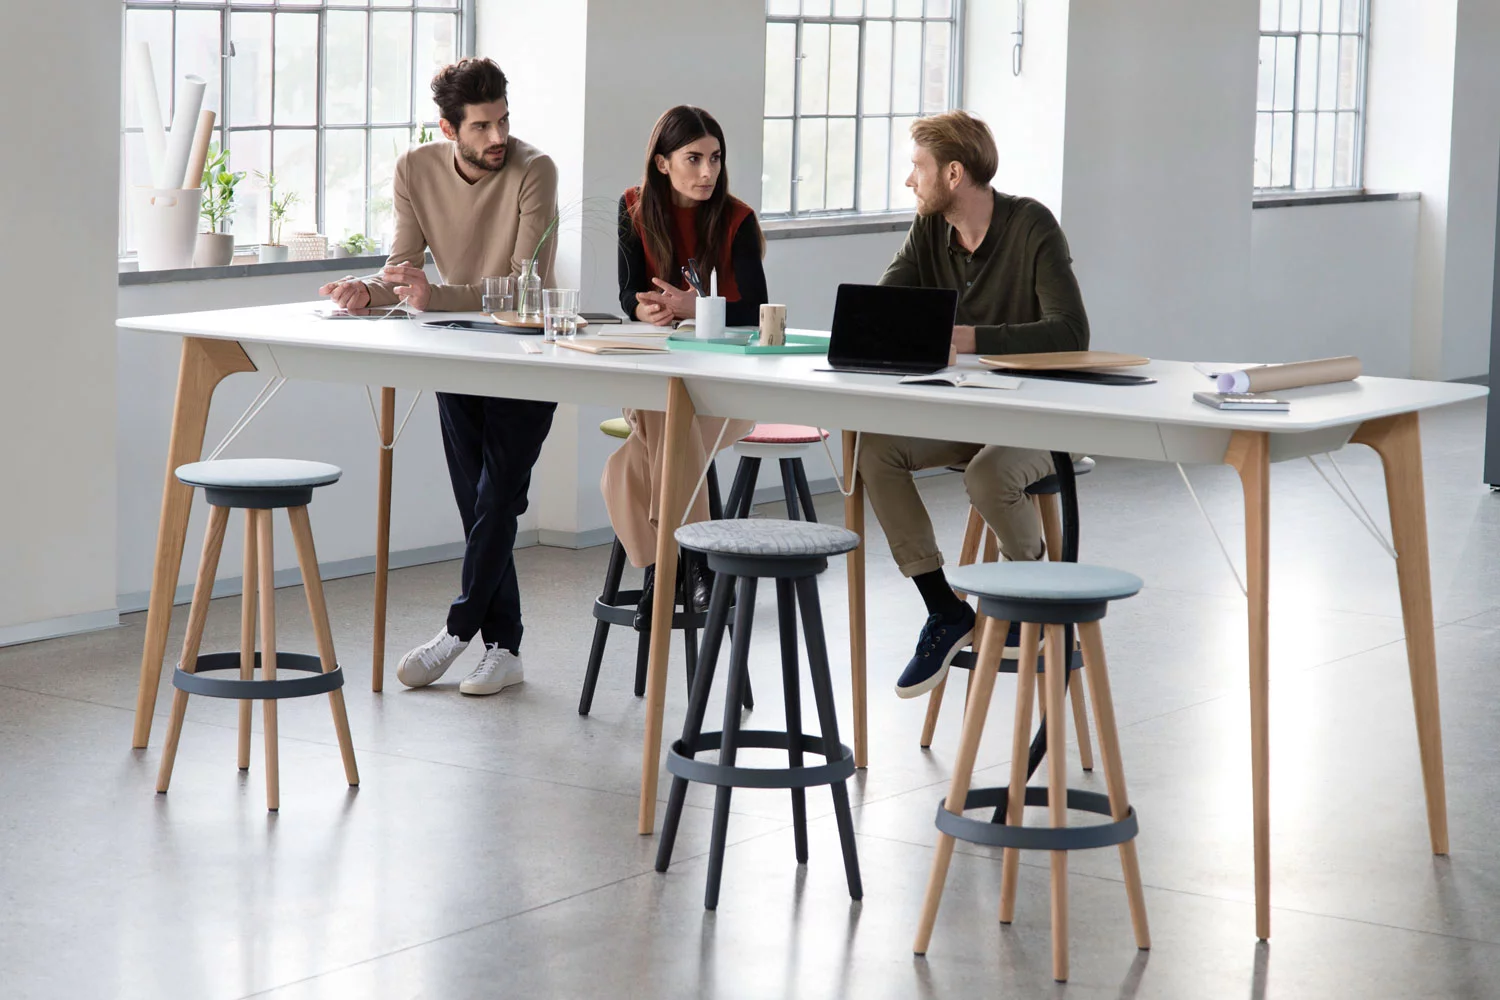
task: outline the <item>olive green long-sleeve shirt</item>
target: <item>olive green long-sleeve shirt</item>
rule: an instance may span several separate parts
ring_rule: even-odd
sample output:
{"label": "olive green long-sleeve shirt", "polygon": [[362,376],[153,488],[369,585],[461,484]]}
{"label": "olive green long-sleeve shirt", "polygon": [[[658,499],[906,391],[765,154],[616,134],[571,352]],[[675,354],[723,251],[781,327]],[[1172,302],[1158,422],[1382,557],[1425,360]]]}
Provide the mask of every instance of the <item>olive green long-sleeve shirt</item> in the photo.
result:
{"label": "olive green long-sleeve shirt", "polygon": [[916,217],[904,244],[880,280],[880,284],[954,289],[960,293],[955,323],[975,326],[977,354],[1005,354],[1083,350],[1089,347],[1089,326],[1066,238],[1050,210],[1033,199],[994,192],[994,208],[990,225],[979,247],[971,253],[959,243],[956,230],[940,215]]}

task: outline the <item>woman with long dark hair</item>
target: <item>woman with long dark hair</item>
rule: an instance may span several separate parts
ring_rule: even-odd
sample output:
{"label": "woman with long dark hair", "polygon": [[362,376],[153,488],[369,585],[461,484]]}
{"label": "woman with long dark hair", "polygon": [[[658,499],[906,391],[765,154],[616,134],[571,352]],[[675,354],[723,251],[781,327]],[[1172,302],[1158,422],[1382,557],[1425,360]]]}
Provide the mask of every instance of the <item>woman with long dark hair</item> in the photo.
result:
{"label": "woman with long dark hair", "polygon": [[[726,325],[754,326],[767,295],[763,265],[764,241],[753,209],[729,194],[724,134],[718,122],[705,110],[685,105],[672,108],[659,118],[650,136],[642,182],[623,193],[619,203],[618,275],[622,309],[629,319],[664,326],[695,316],[695,293],[682,274],[689,260],[695,260],[705,288],[716,271],[718,293],[726,298]],[[635,627],[648,628],[652,601],[660,488],[656,473],[666,418],[660,411],[624,411],[633,433],[606,463],[601,486],[614,530],[633,566],[648,570]],[[703,469],[716,440],[724,448],[751,431],[755,422],[705,417],[697,422],[686,458],[691,469]],[[706,607],[710,578],[696,559],[685,592],[696,607]],[[689,522],[708,519],[707,499],[700,494],[689,514]]]}

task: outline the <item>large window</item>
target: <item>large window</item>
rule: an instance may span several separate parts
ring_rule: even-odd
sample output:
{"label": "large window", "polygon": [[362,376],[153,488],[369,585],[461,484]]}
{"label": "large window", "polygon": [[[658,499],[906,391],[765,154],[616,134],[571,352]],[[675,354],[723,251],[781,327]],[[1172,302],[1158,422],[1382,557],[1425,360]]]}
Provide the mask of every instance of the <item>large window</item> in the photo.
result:
{"label": "large window", "polygon": [[911,208],[915,202],[903,183],[910,171],[908,127],[917,116],[945,111],[956,104],[961,42],[961,0],[768,0],[762,210],[768,216],[887,211]]}
{"label": "large window", "polygon": [[1254,184],[1257,190],[1308,190],[1361,186],[1364,80],[1369,0],[1261,0],[1260,46]]}
{"label": "large window", "polygon": [[[216,139],[229,150],[231,169],[248,174],[238,190],[233,228],[239,246],[267,241],[268,198],[257,171],[276,175],[279,196],[292,191],[299,196],[288,217],[284,233],[314,229],[336,240],[358,232],[381,239],[392,230],[391,182],[396,157],[415,142],[422,125],[436,130],[438,115],[427,87],[435,70],[472,50],[466,0],[125,0],[125,41],[149,43],[165,122],[173,114],[174,82],[191,73],[208,81],[204,107],[218,112]],[[121,252],[134,250],[128,187],[149,184],[146,156],[127,58],[123,118]]]}

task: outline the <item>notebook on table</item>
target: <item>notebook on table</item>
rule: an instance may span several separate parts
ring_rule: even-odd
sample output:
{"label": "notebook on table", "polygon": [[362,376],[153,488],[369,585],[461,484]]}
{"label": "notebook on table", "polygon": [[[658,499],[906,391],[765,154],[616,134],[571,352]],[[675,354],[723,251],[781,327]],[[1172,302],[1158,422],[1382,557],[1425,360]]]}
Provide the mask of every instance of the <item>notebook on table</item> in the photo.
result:
{"label": "notebook on table", "polygon": [[963,388],[1015,389],[1023,385],[1019,379],[991,371],[946,371],[925,375],[912,375],[901,378],[898,384],[907,385],[945,385]]}
{"label": "notebook on table", "polygon": [[668,353],[668,349],[662,343],[640,342],[593,338],[583,340],[558,340],[555,346],[590,354],[623,354]]}

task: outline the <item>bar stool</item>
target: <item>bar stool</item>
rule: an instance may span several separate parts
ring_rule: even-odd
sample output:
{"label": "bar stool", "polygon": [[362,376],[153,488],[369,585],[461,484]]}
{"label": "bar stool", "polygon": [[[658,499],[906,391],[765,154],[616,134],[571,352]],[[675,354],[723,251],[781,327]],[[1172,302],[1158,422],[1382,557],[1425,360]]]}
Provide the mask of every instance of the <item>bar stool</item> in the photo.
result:
{"label": "bar stool", "polygon": [[[1053,453],[1054,470],[1071,470],[1071,475],[1055,471],[1027,487],[1025,491],[1033,500],[1042,521],[1047,558],[1051,561],[1077,562],[1079,542],[1079,512],[1075,477],[1091,473],[1097,463],[1087,456],[1074,460],[1065,453]],[[959,559],[960,567],[978,562],[981,539],[984,545],[983,562],[992,563],[999,559],[997,535],[986,525],[976,508],[971,505]],[[1068,688],[1079,744],[1080,760],[1085,771],[1093,770],[1093,756],[1089,733],[1085,695],[1081,685],[1069,684]],[[947,677],[931,691],[920,740],[921,749],[930,749],[940,713]],[[975,658],[974,650],[964,650],[955,656],[951,667],[972,670]],[[1070,674],[1083,667],[1070,633],[1065,642],[1069,649],[1068,670]],[[1015,671],[1014,661],[1007,650],[1000,669],[1007,674]],[[1039,762],[1041,748],[1039,743],[1034,756]],[[960,465],[952,471],[964,471]]]}
{"label": "bar stool", "polygon": [[[240,770],[249,769],[251,701],[263,701],[267,809],[279,810],[277,703],[279,699],[328,694],[348,785],[357,787],[359,780],[342,691],[344,676],[337,662],[307,510],[314,489],[338,481],[341,469],[325,463],[278,459],[237,459],[190,463],[177,468],[175,474],[186,485],[203,488],[211,509],[181,656],[173,675],[174,699],[157,782],[157,792],[167,793],[190,694],[239,700],[238,763]],[[245,509],[244,573],[240,651],[198,655],[230,509]],[[288,513],[319,655],[277,651],[276,644],[272,510],[285,508]],[[259,584],[261,651],[255,649],[257,575]],[[239,679],[210,678],[203,674],[238,668]],[[279,679],[277,670],[288,670],[309,676]]]}
{"label": "bar stool", "polygon": [[749,518],[757,479],[762,460],[769,459],[779,462],[788,520],[817,521],[802,459],[804,453],[827,438],[829,431],[809,426],[785,424],[757,424],[752,432],[735,444],[734,449],[740,459],[726,506],[726,516],[732,518]]}
{"label": "bar stool", "polygon": [[[1132,597],[1143,585],[1135,575],[1108,568],[1070,563],[1001,563],[963,567],[952,574],[954,586],[978,596],[984,620],[977,667],[949,791],[937,812],[938,843],[914,947],[916,954],[926,954],[956,839],[1004,848],[999,921],[1008,924],[1013,918],[1020,849],[1051,851],[1051,901],[1054,980],[1068,979],[1067,902],[1067,851],[1118,845],[1137,947],[1149,949],[1149,934],[1134,841],[1139,823],[1128,801],[1099,621],[1105,616],[1110,601]],[[1066,788],[1064,625],[1077,626],[1095,711],[1108,795]],[[1022,622],[1010,781],[1007,787],[973,789],[969,786],[1010,621]],[[1045,630],[1048,787],[1027,788],[1026,766],[1039,636]],[[1066,815],[1069,809],[1109,816],[1108,823],[1069,828]],[[1048,806],[1050,828],[1024,827],[1023,807]],[[965,817],[964,810],[993,807],[1003,812],[1004,823]]]}
{"label": "bar stool", "polygon": [[[594,603],[592,612],[596,625],[577,713],[585,716],[590,713],[611,625],[632,627],[642,590],[620,590],[626,556],[622,545],[617,536],[613,542],[601,593]],[[688,669],[688,683],[690,688],[697,661],[697,631],[707,622],[707,612],[693,611],[684,600],[682,611],[676,610],[677,602],[673,600],[672,630],[683,632]],[[638,633],[634,695],[644,697],[649,659],[650,635],[648,629]],[[724,517],[718,481],[714,466],[709,464],[706,486],[711,519]],[[629,437],[631,429],[627,419],[618,417],[602,420],[598,429],[607,436],[622,440]],[[745,708],[753,708],[753,696],[747,685]],[[687,573],[678,572],[679,589],[685,584]]]}
{"label": "bar stool", "polygon": [[[846,781],[855,771],[852,750],[840,740],[816,578],[827,566],[828,557],[849,552],[859,545],[859,536],[843,528],[803,521],[734,519],[694,524],[677,529],[676,538],[683,547],[704,554],[716,575],[701,657],[680,739],[670,746],[666,768],[674,775],[657,855],[656,870],[664,873],[669,866],[689,781],[715,785],[716,794],[704,906],[711,911],[717,907],[732,788],[739,787],[790,789],[797,864],[807,863],[806,787],[830,785],[850,897],[863,898]],[[757,583],[764,576],[776,582],[786,731],[740,730],[739,696],[746,683]],[[735,621],[721,732],[704,732],[702,728],[735,585]],[[800,609],[821,738],[802,734],[794,593]],[[788,768],[737,767],[737,751],[744,747],[786,750]],[[718,749],[718,763],[697,760],[697,753]],[[806,767],[803,753],[822,756],[826,763]]]}

